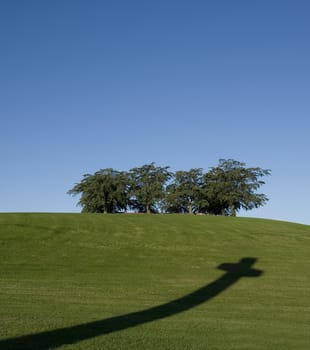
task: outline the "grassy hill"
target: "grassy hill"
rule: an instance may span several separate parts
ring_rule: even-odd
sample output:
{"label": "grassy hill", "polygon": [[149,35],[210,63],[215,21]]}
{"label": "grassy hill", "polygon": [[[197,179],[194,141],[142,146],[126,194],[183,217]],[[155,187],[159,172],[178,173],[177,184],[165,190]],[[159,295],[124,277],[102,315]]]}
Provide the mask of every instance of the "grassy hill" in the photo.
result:
{"label": "grassy hill", "polygon": [[169,350],[178,349],[248,349],[310,349],[310,226],[258,219],[177,215],[107,215],[73,214],[0,214],[0,349],[42,350],[47,349],[165,349]]}

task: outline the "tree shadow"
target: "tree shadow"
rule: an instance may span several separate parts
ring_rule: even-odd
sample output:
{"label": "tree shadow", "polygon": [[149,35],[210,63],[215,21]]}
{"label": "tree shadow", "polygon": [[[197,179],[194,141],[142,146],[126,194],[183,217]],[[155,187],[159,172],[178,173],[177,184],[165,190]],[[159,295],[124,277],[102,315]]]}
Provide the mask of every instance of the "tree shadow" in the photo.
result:
{"label": "tree shadow", "polygon": [[251,267],[258,260],[255,258],[248,257],[242,259],[237,263],[224,263],[218,266],[219,269],[226,271],[226,273],[216,280],[189,294],[164,304],[143,310],[105,319],[64,328],[42,332],[35,334],[31,334],[14,338],[5,339],[0,342],[0,349],[11,350],[21,349],[42,350],[53,349],[66,344],[73,344],[88,339],[133,327],[161,319],[186,311],[207,301],[215,297],[230,287],[243,277],[258,277],[264,272]]}

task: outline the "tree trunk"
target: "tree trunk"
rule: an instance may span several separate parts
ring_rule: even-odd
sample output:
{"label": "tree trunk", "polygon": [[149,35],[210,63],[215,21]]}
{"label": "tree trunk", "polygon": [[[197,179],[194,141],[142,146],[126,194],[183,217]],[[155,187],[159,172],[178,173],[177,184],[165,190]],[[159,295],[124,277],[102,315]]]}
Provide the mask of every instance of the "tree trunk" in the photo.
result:
{"label": "tree trunk", "polygon": [[231,216],[235,217],[236,215],[236,210],[233,204],[231,207]]}
{"label": "tree trunk", "polygon": [[191,202],[188,207],[189,213],[189,214],[193,214],[192,206]]}
{"label": "tree trunk", "polygon": [[146,207],[146,213],[149,214],[151,213],[149,204],[147,204]]}

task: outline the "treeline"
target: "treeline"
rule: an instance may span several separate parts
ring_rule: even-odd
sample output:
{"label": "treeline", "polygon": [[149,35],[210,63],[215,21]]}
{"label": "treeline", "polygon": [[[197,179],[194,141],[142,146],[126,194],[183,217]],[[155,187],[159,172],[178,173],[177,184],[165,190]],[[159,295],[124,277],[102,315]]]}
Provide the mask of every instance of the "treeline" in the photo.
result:
{"label": "treeline", "polygon": [[257,167],[246,167],[244,163],[231,159],[220,159],[218,166],[210,168],[209,172],[205,172],[200,168],[194,168],[187,171],[182,170],[174,172],[170,171],[168,166],[163,167],[157,166],[153,163],[134,168],[129,171],[120,171],[109,168],[100,170],[92,174],[85,174],[82,180],[69,190],[68,194],[81,196],[78,203],[82,208],[82,212],[95,213],[117,213],[124,212],[153,213],[177,213],[225,215],[235,216],[240,208],[248,210],[262,206],[269,200],[265,195],[256,192],[265,183],[260,179],[270,174],[270,170]]}

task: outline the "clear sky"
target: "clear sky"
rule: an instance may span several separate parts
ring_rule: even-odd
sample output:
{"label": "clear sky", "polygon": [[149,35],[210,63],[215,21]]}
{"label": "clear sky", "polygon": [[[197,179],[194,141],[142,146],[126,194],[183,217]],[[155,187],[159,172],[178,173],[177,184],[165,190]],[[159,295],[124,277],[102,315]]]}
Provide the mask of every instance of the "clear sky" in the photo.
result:
{"label": "clear sky", "polygon": [[271,169],[272,175],[260,190],[271,199],[265,207],[240,214],[310,224],[310,68],[310,1],[292,0],[208,0],[138,0],[0,0],[0,102],[1,136],[0,211],[76,212],[81,210],[76,205],[78,198],[71,197],[65,193],[87,173],[110,167],[123,171],[153,161],[160,166],[170,165],[172,170],[185,170],[195,167],[207,168],[217,165],[219,158],[232,158],[253,166]]}

